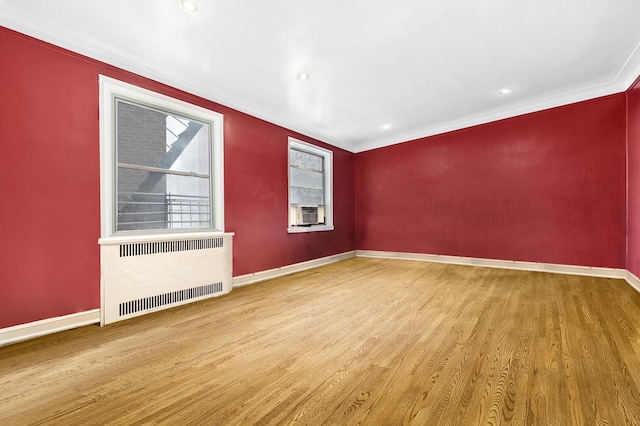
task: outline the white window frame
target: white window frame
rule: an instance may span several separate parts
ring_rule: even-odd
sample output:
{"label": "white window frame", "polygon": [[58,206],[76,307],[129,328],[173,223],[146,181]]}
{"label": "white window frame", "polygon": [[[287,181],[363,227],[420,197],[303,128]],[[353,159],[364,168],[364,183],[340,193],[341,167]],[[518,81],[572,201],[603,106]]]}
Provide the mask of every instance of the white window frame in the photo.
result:
{"label": "white window frame", "polygon": [[[100,105],[99,109],[100,125],[100,155],[101,224],[101,237],[106,238],[123,235],[181,233],[224,232],[224,156],[223,152],[224,138],[224,128],[223,115],[201,107],[117,80],[103,75],[99,75]],[[211,228],[190,229],[167,229],[136,231],[124,231],[116,232],[115,225],[116,193],[116,165],[115,98],[123,98],[139,104],[146,105],[196,119],[203,122],[211,124],[212,138],[211,157],[211,181],[212,192],[211,197],[212,209],[211,216],[212,222]]]}
{"label": "white window frame", "polygon": [[[333,219],[333,152],[294,138],[289,136],[287,154],[288,194],[287,217],[289,233],[299,233],[334,230]],[[290,152],[292,148],[298,150],[323,157],[324,159],[324,197],[325,204],[324,206],[325,224],[306,226],[293,226],[290,219],[291,201],[291,177]]]}

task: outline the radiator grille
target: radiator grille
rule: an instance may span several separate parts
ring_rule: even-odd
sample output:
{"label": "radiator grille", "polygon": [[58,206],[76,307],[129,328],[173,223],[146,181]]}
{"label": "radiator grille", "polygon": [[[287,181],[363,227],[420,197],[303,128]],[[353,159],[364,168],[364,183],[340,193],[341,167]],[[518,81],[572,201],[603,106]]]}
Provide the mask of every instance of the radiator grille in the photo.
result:
{"label": "radiator grille", "polygon": [[209,238],[189,240],[181,240],[156,242],[134,243],[121,244],[119,248],[120,257],[125,257],[147,255],[193,250],[209,249],[214,248],[222,248],[224,239],[220,237],[215,238]]}
{"label": "radiator grille", "polygon": [[162,294],[125,302],[119,304],[119,316],[128,315],[134,313],[180,302],[216,293],[223,292],[223,286],[222,282],[180,290]]}

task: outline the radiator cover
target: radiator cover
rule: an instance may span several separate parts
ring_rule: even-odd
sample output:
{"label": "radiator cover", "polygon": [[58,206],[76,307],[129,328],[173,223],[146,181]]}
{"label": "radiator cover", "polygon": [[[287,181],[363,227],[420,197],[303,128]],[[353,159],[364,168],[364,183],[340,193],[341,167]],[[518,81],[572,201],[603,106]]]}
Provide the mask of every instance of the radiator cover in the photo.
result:
{"label": "radiator cover", "polygon": [[228,293],[232,288],[232,233],[199,233],[197,234],[175,234],[160,236],[136,236],[103,238],[99,240],[101,261],[101,325],[107,324],[167,308]]}

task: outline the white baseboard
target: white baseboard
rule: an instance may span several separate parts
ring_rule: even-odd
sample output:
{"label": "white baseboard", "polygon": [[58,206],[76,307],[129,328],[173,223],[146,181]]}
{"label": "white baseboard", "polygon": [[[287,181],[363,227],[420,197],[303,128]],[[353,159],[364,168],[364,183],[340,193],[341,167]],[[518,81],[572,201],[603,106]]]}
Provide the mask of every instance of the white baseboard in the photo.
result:
{"label": "white baseboard", "polygon": [[0,329],[0,346],[2,346],[37,337],[86,325],[100,323],[100,309],[94,309],[92,310],[41,320]]}
{"label": "white baseboard", "polygon": [[[233,278],[233,287],[239,287],[309,269],[356,257],[365,257],[424,261],[476,266],[578,275],[624,279],[636,290],[640,293],[640,278],[625,269],[594,267],[500,260],[452,256],[365,250],[356,250],[273,269],[239,276]],[[90,324],[98,324],[100,320],[100,309],[94,309],[88,311],[52,318],[0,329],[0,346],[6,345],[33,338]]]}
{"label": "white baseboard", "polygon": [[628,271],[624,269],[582,266],[567,265],[531,262],[500,260],[455,256],[409,253],[380,251],[360,250],[356,250],[356,256],[361,257],[383,258],[405,260],[413,260],[476,266],[509,269],[577,275],[627,279]]}
{"label": "white baseboard", "polygon": [[640,278],[639,278],[635,275],[629,271],[627,269],[625,278],[628,283],[637,291],[640,292]]}
{"label": "white baseboard", "polygon": [[351,251],[339,254],[290,265],[277,268],[239,276],[233,278],[233,286],[234,288],[267,280],[290,274],[317,267],[352,258],[356,256],[356,251]]}

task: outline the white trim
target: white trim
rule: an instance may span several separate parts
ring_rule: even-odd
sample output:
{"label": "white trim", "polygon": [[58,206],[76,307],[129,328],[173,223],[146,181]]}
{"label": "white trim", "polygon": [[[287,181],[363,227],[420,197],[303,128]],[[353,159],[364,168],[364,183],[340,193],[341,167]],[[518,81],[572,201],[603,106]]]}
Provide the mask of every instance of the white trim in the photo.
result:
{"label": "white trim", "polygon": [[384,258],[389,259],[412,260],[475,266],[532,271],[599,277],[627,279],[628,271],[624,269],[554,264],[535,262],[513,261],[454,256],[413,253],[361,250],[356,250],[356,257]]}
{"label": "white trim", "polygon": [[316,259],[272,269],[239,276],[233,278],[233,286],[234,288],[267,280],[317,267],[356,257],[356,250]]}
{"label": "white trim", "polygon": [[[246,98],[237,96],[211,84],[204,85],[190,77],[183,74],[178,74],[160,67],[139,57],[101,42],[42,18],[26,13],[0,1],[0,25],[43,41],[147,78],[239,111],[255,117],[327,143],[335,139],[335,135],[319,130],[316,126],[312,127],[307,124],[258,105]],[[350,142],[345,141],[342,145],[331,143],[353,153]]]}
{"label": "white trim", "polygon": [[640,293],[640,278],[639,278],[628,270],[625,270],[626,274],[625,279],[634,289]]}
{"label": "white trim", "polygon": [[161,241],[171,241],[184,239],[205,238],[210,238],[230,236],[234,236],[236,234],[232,232],[224,232],[211,231],[207,232],[187,232],[164,234],[147,234],[125,235],[121,235],[98,239],[98,243],[101,245],[116,245],[126,243],[148,242]]}
{"label": "white trim", "polygon": [[634,49],[623,65],[613,81],[618,83],[626,87],[625,91],[629,89],[640,75],[640,41]]}
{"label": "white trim", "polygon": [[483,112],[474,116],[468,116],[458,120],[399,134],[385,138],[359,144],[352,149],[353,153],[358,153],[402,143],[459,130],[533,113],[547,110],[589,100],[624,92],[633,81],[629,84],[625,81],[609,82],[581,89],[577,91],[544,98],[519,105],[511,106],[507,108]]}
{"label": "white trim", "polygon": [[314,225],[312,226],[291,226],[287,228],[287,233],[303,233],[307,232],[326,231],[330,231],[334,230],[334,225]]}
{"label": "white trim", "polygon": [[[424,261],[475,266],[557,273],[588,276],[623,279],[637,291],[640,292],[640,279],[632,273],[624,269],[591,267],[551,264],[532,262],[523,262],[440,255],[362,250],[356,250],[264,271],[233,277],[233,287],[239,287],[326,265],[355,257],[362,257]],[[100,309],[94,309],[88,311],[52,318],[0,329],[0,346],[4,346],[33,338],[100,322]]]}
{"label": "white trim", "polygon": [[[213,225],[217,231],[222,232],[224,228],[224,118],[221,114],[193,104],[123,82],[103,75],[99,75],[100,166],[101,234],[102,238],[110,237],[116,234],[114,227],[114,170],[115,158],[114,122],[113,98],[118,96],[180,114],[211,124],[212,135],[211,154],[211,175],[213,192],[211,201],[213,208],[212,215]],[[156,230],[156,234],[169,234],[172,230]],[[199,230],[194,229],[192,233],[208,232],[212,229]]]}
{"label": "white trim", "polygon": [[100,309],[93,309],[87,311],[46,319],[0,329],[0,346],[11,344],[45,335],[67,330],[91,324],[96,324],[100,322]]}
{"label": "white trim", "polygon": [[185,75],[180,75],[159,67],[145,60],[76,32],[45,19],[28,14],[14,6],[5,4],[0,1],[0,25],[108,64],[140,75],[264,120],[355,153],[409,141],[419,138],[513,117],[520,115],[609,95],[626,91],[640,74],[640,51],[638,47],[630,54],[614,79],[601,84],[554,96],[537,100],[529,103],[492,112],[476,117],[467,117],[457,121],[439,126],[422,128],[416,131],[363,143],[359,143],[348,138],[332,134],[278,113],[270,109],[256,104],[251,100],[229,93],[212,85],[203,85]]}

